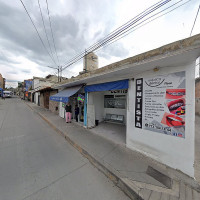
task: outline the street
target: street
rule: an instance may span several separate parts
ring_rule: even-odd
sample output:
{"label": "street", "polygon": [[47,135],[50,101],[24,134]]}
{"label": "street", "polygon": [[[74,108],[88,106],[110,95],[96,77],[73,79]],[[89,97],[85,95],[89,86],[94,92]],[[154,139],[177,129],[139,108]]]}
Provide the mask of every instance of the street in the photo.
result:
{"label": "street", "polygon": [[21,100],[17,98],[12,98],[4,100],[0,99],[0,200],[62,200],[66,199],[73,200],[94,200],[129,199],[125,194],[100,172],[90,164],[88,160],[85,158],[75,149],[60,135],[56,132],[43,120]]}

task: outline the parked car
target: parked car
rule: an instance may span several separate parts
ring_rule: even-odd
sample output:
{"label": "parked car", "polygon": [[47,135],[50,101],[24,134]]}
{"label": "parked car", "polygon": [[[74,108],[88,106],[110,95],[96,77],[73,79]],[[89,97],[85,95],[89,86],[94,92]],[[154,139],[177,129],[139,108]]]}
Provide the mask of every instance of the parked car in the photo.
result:
{"label": "parked car", "polygon": [[4,97],[7,98],[11,98],[13,95],[14,94],[10,91],[3,91]]}

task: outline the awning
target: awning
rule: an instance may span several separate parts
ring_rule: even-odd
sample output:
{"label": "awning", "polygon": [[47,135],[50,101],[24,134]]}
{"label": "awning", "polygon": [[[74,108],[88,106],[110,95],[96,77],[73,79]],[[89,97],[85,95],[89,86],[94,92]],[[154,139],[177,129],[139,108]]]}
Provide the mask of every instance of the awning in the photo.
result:
{"label": "awning", "polygon": [[68,88],[54,95],[50,96],[50,100],[60,102],[68,102],[68,98],[73,95],[77,92],[79,91],[82,86],[83,85],[78,85],[80,86],[76,86],[74,87]]}
{"label": "awning", "polygon": [[85,88],[84,88],[86,92],[90,92],[103,91],[115,90],[120,89],[128,89],[128,87],[129,83],[127,78],[126,80],[122,80],[118,81],[110,82],[98,84],[93,85],[85,86]]}

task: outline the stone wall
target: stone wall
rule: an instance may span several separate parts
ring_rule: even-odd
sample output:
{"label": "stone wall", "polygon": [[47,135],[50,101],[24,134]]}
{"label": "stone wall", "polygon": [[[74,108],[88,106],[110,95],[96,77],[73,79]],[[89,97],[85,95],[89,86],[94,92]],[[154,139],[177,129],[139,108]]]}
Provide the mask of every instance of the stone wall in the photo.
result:
{"label": "stone wall", "polygon": [[[59,102],[53,101],[50,100],[49,103],[49,110],[54,113],[57,114],[59,114],[59,108],[58,110],[59,104]],[[51,96],[57,93],[57,91],[51,91],[50,93],[50,97]]]}
{"label": "stone wall", "polygon": [[40,105],[43,109],[44,107],[44,93],[40,93]]}
{"label": "stone wall", "polygon": [[50,100],[49,103],[49,110],[54,113],[57,114],[59,114],[58,105],[59,107],[59,102],[53,101]]}

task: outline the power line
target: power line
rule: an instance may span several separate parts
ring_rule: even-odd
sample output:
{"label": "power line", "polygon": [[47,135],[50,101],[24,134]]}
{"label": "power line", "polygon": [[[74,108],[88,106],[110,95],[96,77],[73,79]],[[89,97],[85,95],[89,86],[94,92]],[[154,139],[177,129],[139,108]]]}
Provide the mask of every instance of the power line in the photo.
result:
{"label": "power line", "polygon": [[191,30],[190,35],[191,36],[193,29],[195,25],[196,21],[200,8],[200,4],[199,3],[199,8],[198,8],[196,16],[194,21],[193,26]]}
{"label": "power line", "polygon": [[[163,1],[165,0],[162,0],[160,1],[146,9],[144,11],[137,15],[133,18],[127,22],[116,29],[103,38],[99,41],[98,41],[89,47],[88,47],[87,51],[88,50],[92,48],[103,41],[107,38],[109,37],[117,31],[122,29],[123,28],[129,23],[130,23],[135,19],[147,11],[154,6],[158,4]],[[74,59],[72,58],[71,60],[67,61],[64,65],[65,65],[71,61],[72,60]],[[84,51],[79,54],[80,55],[85,54],[85,51]]]}
{"label": "power line", "polygon": [[[181,0],[179,1],[157,13],[151,16],[146,19],[145,19],[141,22],[135,25],[134,27],[130,27],[129,29],[124,32],[120,34],[116,37],[116,36],[113,38],[109,39],[106,43],[102,45],[101,43],[99,46],[99,47],[92,51],[97,51],[97,49],[100,50],[100,48],[101,48],[107,44],[106,46],[107,46],[113,43],[129,34],[131,33],[127,31],[129,31],[134,28],[148,20],[153,17],[174,6],[184,0]],[[169,11],[155,18],[140,26],[132,31],[130,32],[132,32],[141,27],[161,17],[162,16],[167,14],[180,7],[181,6],[182,6],[192,0],[187,0],[189,1],[185,2],[184,3]],[[74,62],[69,63],[64,69],[65,69],[73,64],[78,61],[86,55],[82,55],[84,56],[78,58],[77,56],[73,61]],[[122,35],[127,32],[128,32],[126,35]],[[112,43],[108,43],[113,40],[114,40]],[[122,37],[118,38],[119,36],[123,36]]]}
{"label": "power line", "polygon": [[[127,25],[131,23],[135,20],[136,20],[140,19],[138,18],[142,16],[144,17],[146,11],[147,13],[148,10],[152,11],[150,9],[155,6],[159,4],[160,3],[161,3],[160,5],[165,2],[167,1],[165,0],[166,1],[162,0],[160,1],[146,9],[144,11],[137,15],[133,18],[118,28],[116,29],[106,36],[99,41],[87,48],[87,52],[88,50],[89,52],[93,50],[90,50],[95,47],[101,43],[102,43],[107,39],[109,38],[114,34],[124,29]],[[85,51],[82,52],[78,55],[73,58],[64,64],[65,65],[72,61],[77,57],[84,55],[85,55]]]}
{"label": "power line", "polygon": [[[118,31],[119,32],[111,37],[107,38],[103,40],[103,43],[99,43],[99,45],[92,49],[87,50],[88,52],[93,51],[95,51],[101,47],[105,45],[111,41],[116,39],[118,37],[122,35],[128,31],[129,31],[133,28],[137,26],[142,23],[137,24],[136,23],[140,21],[140,20],[148,15],[165,4],[169,2],[170,1],[165,1],[163,2],[150,10],[149,11],[138,18],[137,19],[133,18],[134,19],[135,19],[132,23],[132,24],[136,24],[137,25],[131,27],[130,25],[125,27],[126,28],[121,29],[120,32]],[[81,56],[81,54],[76,57],[69,62],[63,69],[63,70],[70,66],[84,57],[85,55],[83,52]],[[178,3],[176,3],[163,10],[146,19],[141,22],[143,22],[149,19],[150,18],[155,17],[153,16],[157,15],[167,9],[168,9],[176,4]],[[179,2],[183,1],[184,0],[180,0]]]}
{"label": "power line", "polygon": [[26,8],[22,0],[20,0],[28,16],[31,21],[31,22],[34,27],[41,42],[43,46],[52,60],[55,64],[56,64],[54,60],[51,56],[44,43],[35,25],[33,21]]}
{"label": "power line", "polygon": [[[189,2],[193,0],[189,0],[180,5],[167,12],[163,14],[158,16],[159,17],[156,17],[153,19],[143,24],[142,23],[146,21],[146,19],[141,22],[134,27],[135,29],[131,31],[129,30],[131,29],[127,30],[131,32],[126,33],[128,34],[123,35],[110,43],[109,43],[106,45],[102,47],[106,47],[123,38],[136,30],[142,27],[155,20],[173,11]],[[147,19],[147,20],[160,13],[172,7],[178,3],[179,3],[183,0],[181,0],[177,2],[167,8],[163,10],[148,18]],[[140,25],[141,23],[142,25],[138,27],[136,26]],[[96,51],[100,50],[102,49],[99,49]],[[135,27],[137,27],[136,29]]]}
{"label": "power line", "polygon": [[50,24],[51,33],[53,41],[54,47],[56,54],[57,59],[60,66],[60,63],[57,53],[55,42],[53,33],[52,28],[50,16],[49,12],[48,1],[46,0],[47,9],[49,22]]}
{"label": "power line", "polygon": [[[105,45],[108,41],[114,37],[115,37],[128,28],[139,21],[140,20],[148,15],[154,11],[167,3],[172,0],[167,0],[163,2],[160,1],[159,3],[161,4],[153,4],[156,6],[151,6],[150,8],[152,9],[146,9],[147,12],[144,12],[144,11],[135,17],[131,20],[128,22],[131,22],[120,27],[124,27],[120,29],[119,29],[109,36],[110,37],[106,37],[99,42],[97,42],[97,45],[93,45],[87,49],[86,48],[87,52],[89,52],[94,51],[103,45]],[[63,69],[63,71],[67,67],[73,64],[85,56],[85,53],[82,53],[70,61]],[[140,17],[137,17],[138,16]]]}
{"label": "power line", "polygon": [[[40,1],[38,0],[38,4],[41,16],[42,20],[45,33],[47,39],[48,45],[49,46],[52,57],[53,57],[52,49],[51,48],[49,40],[47,33],[45,24],[42,12],[40,4]],[[54,61],[55,61],[55,60],[54,59]]]}

